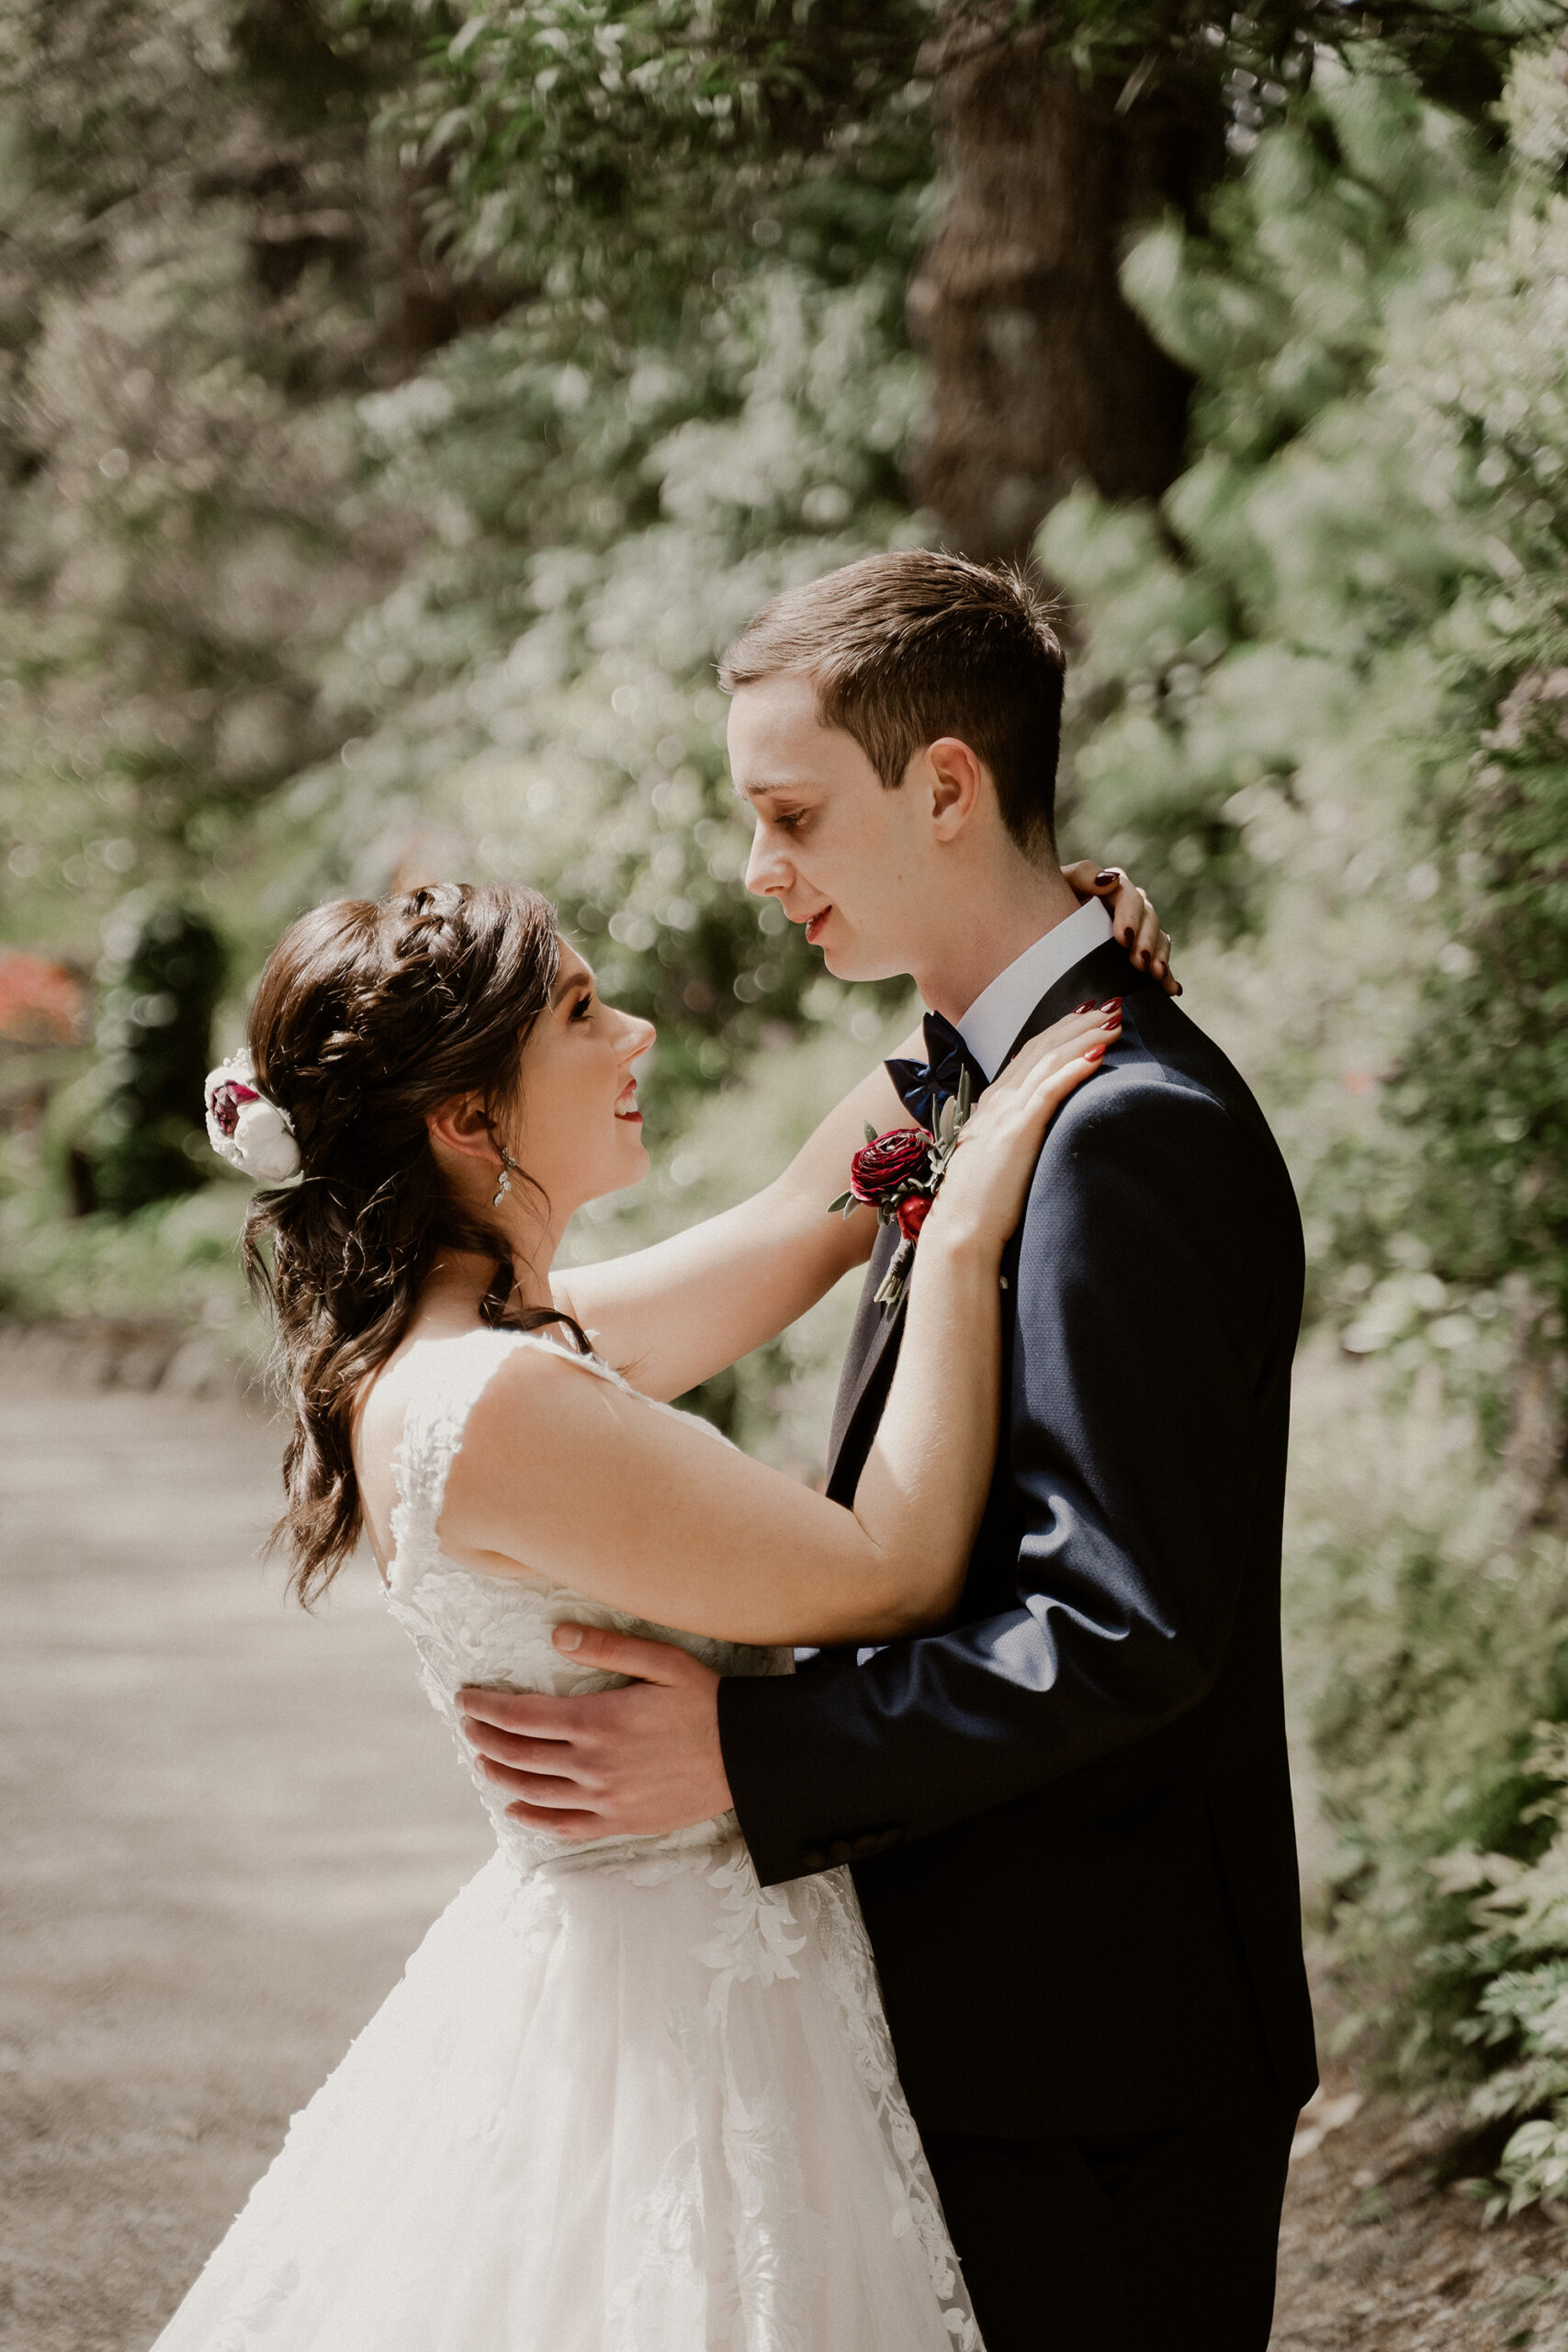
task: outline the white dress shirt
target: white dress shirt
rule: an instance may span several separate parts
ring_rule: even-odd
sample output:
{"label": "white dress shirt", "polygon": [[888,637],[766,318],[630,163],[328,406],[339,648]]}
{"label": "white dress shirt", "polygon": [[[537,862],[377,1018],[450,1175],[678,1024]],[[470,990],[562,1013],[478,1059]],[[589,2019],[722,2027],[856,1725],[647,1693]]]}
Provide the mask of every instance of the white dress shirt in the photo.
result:
{"label": "white dress shirt", "polygon": [[1113,936],[1113,922],[1103,900],[1090,899],[1031,945],[987,985],[955,1026],[988,1081],[996,1077],[1017,1036],[1043,997],[1071,967]]}

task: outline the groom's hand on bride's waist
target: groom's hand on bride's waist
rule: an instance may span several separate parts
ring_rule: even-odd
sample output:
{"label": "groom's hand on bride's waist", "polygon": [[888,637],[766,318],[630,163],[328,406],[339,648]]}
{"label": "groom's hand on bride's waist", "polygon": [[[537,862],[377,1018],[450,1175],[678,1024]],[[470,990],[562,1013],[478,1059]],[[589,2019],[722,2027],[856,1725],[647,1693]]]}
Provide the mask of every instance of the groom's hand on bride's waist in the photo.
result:
{"label": "groom's hand on bride's waist", "polygon": [[513,1799],[505,1809],[513,1819],[570,1839],[661,1834],[709,1819],[731,1805],[718,1736],[716,1696],[719,1676],[678,1647],[589,1627],[560,1625],[554,1644],[576,1664],[636,1678],[623,1687],[571,1698],[467,1687],[457,1693],[464,1728],[485,1778]]}

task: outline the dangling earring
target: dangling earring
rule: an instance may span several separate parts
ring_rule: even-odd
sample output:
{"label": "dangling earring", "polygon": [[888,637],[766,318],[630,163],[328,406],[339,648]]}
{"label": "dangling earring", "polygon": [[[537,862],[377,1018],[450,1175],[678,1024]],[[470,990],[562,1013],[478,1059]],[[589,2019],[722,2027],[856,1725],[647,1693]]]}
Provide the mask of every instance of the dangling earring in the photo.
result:
{"label": "dangling earring", "polygon": [[522,1173],[516,1162],[513,1160],[505,1147],[500,1146],[502,1164],[496,1190],[492,1197],[492,1207],[500,1208],[510,1191],[512,1172]]}

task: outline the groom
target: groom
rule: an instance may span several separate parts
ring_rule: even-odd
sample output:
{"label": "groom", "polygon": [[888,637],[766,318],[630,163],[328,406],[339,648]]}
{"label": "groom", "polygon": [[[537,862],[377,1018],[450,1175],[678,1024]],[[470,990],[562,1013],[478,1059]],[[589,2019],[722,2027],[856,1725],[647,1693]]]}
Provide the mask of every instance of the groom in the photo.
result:
{"label": "groom", "polygon": [[[965,1066],[979,1086],[1026,1040],[1085,1000],[1124,999],[1122,1036],[1047,1133],[1024,1219],[1005,1257],[1003,1419],[996,1474],[960,1606],[945,1633],[807,1659],[795,1678],[716,1680],[682,1653],[585,1631],[578,1656],[645,1679],[631,1690],[574,1702],[505,1698],[469,1734],[498,1767],[517,1759],[520,1734],[547,1736],[592,1835],[665,1830],[733,1806],[764,1883],[853,1863],[907,2093],[923,2137],[989,2352],[1264,2352],[1269,2334],[1279,2217],[1293,2119],[1315,2081],[1285,1745],[1278,1611],[1290,1374],[1303,1293],[1301,1226],[1286,1170],[1256,1102],[1226,1058],[1124,955],[1098,900],[1079,908],[1056,869],[1052,815],[1064,664],[1055,636],[1022,582],[948,555],[919,551],[873,558],[775,599],[726,656],[733,775],[757,821],[748,886],[775,900],[845,980],[912,974],[929,1008],[930,1067],[891,1066],[908,1102],[931,1124]],[[833,1418],[829,1493],[849,1503],[887,1396],[902,1324],[873,1302],[897,1232],[885,1227],[872,1261]]]}

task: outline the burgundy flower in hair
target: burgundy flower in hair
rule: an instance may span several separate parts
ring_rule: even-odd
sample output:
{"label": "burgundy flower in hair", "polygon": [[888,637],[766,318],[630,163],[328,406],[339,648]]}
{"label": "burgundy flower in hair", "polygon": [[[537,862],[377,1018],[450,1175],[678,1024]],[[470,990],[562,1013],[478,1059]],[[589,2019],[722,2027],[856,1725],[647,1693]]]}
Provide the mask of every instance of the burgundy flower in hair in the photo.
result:
{"label": "burgundy flower in hair", "polygon": [[237,1132],[242,1105],[261,1100],[256,1090],[235,1080],[227,1080],[213,1088],[209,1099],[209,1109],[214,1122],[225,1138],[233,1138]]}
{"label": "burgundy flower in hair", "polygon": [[249,1052],[244,1050],[209,1073],[204,1090],[209,1141],[227,1162],[262,1185],[286,1182],[300,1171],[300,1155],[291,1122],[284,1111],[261,1092],[254,1083],[254,1070]]}

